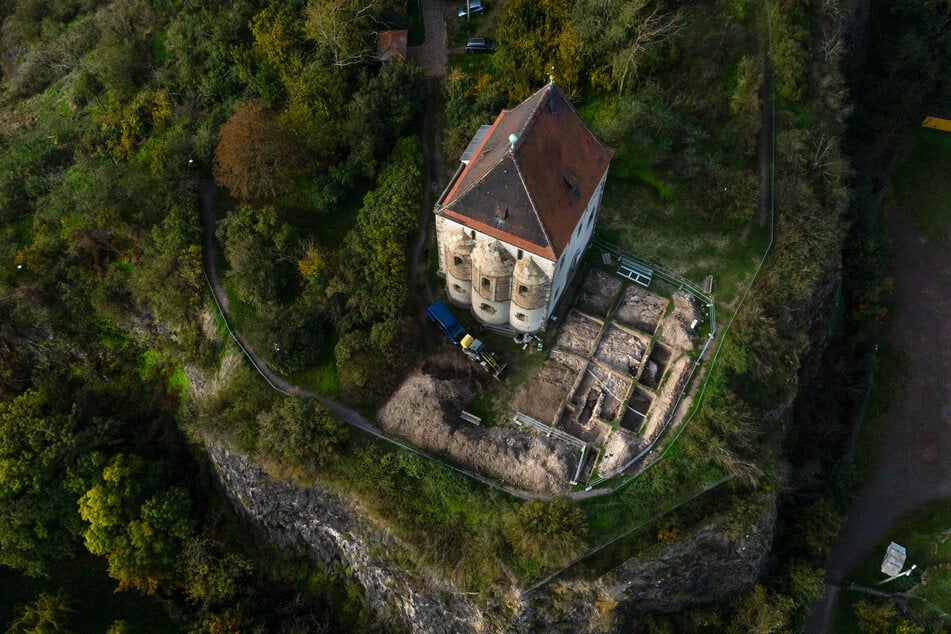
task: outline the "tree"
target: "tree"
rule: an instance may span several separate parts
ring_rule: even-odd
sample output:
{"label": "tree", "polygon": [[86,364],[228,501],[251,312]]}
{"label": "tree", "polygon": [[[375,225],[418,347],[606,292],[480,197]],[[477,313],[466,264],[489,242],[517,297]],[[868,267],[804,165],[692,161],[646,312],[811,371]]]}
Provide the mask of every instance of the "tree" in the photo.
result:
{"label": "tree", "polygon": [[54,596],[43,592],[38,595],[34,602],[23,607],[16,619],[12,622],[7,630],[7,634],[42,634],[68,631],[66,627],[70,614],[74,612],[69,606],[69,601],[65,592],[61,588]]}
{"label": "tree", "polygon": [[789,617],[794,605],[793,600],[783,595],[769,592],[762,586],[757,584],[753,589],[738,598],[733,604],[734,613],[727,631],[733,634],[769,634],[787,631]]}
{"label": "tree", "polygon": [[374,30],[373,11],[376,4],[375,0],[309,0],[305,9],[305,34],[317,43],[321,51],[328,55],[334,66],[347,66],[365,61],[372,50],[371,34]]}
{"label": "tree", "polygon": [[0,546],[0,563],[34,576],[45,574],[52,563],[73,554],[81,530],[74,504],[77,489],[105,459],[95,450],[99,443],[103,444],[111,426],[107,423],[92,423],[84,429],[81,418],[75,410],[67,414],[55,413],[42,391],[30,390],[6,402],[0,402]]}
{"label": "tree", "polygon": [[861,631],[868,634],[886,634],[892,631],[892,626],[898,613],[895,607],[889,603],[872,603],[865,601],[859,601],[852,605]]}
{"label": "tree", "polygon": [[219,235],[223,237],[225,256],[230,267],[227,276],[244,300],[260,309],[267,309],[275,305],[295,278],[293,253],[295,249],[290,227],[279,220],[273,208],[268,206],[258,207],[243,205],[230,213],[219,229]]}
{"label": "tree", "polygon": [[167,487],[157,484],[166,478],[160,463],[146,464],[139,455],[119,453],[113,457],[95,480],[93,485],[78,501],[80,515],[87,523],[84,536],[87,549],[94,554],[107,556],[110,576],[118,580],[120,589],[134,587],[149,594],[156,592],[163,580],[174,579],[178,569],[178,556],[183,542],[191,533],[193,524],[189,515],[191,503],[188,493],[182,487]]}
{"label": "tree", "polygon": [[575,5],[572,20],[582,44],[579,48],[589,60],[592,67],[607,66],[610,70],[611,79],[619,94],[623,94],[629,83],[638,77],[640,67],[653,47],[670,39],[677,34],[683,21],[681,12],[669,13],[660,3],[654,4],[649,0],[582,0]]}
{"label": "tree", "polygon": [[216,180],[225,186],[236,196],[244,200],[261,200],[289,192],[293,186],[299,163],[297,147],[281,129],[274,114],[269,112],[259,100],[253,99],[239,105],[220,131],[220,140],[215,152],[214,173]]}

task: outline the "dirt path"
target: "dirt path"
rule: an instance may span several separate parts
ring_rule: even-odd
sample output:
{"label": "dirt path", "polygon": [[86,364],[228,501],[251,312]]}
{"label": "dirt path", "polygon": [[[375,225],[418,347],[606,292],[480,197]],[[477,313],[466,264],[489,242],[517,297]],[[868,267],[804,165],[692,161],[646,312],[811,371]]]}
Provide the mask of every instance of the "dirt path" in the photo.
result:
{"label": "dirt path", "polygon": [[[951,246],[940,247],[923,239],[906,209],[891,208],[887,223],[892,242],[891,271],[895,281],[896,309],[890,334],[891,341],[907,355],[910,374],[886,414],[882,439],[882,455],[871,478],[857,500],[837,541],[833,546],[826,568],[827,578],[838,581],[854,567],[862,557],[881,540],[895,521],[928,502],[951,496],[951,337]],[[825,598],[817,602],[807,628],[808,632],[829,632],[838,591],[830,582]]]}
{"label": "dirt path", "polygon": [[423,45],[410,49],[410,57],[425,70],[427,77],[427,94],[423,121],[424,183],[420,214],[418,219],[419,229],[413,246],[411,255],[409,287],[417,300],[420,317],[425,320],[425,307],[434,301],[434,292],[427,282],[427,274],[429,262],[428,253],[429,221],[437,196],[448,179],[442,153],[441,123],[442,101],[442,78],[446,75],[448,57],[446,19],[450,11],[448,4],[440,0],[420,0],[425,28],[425,40]]}

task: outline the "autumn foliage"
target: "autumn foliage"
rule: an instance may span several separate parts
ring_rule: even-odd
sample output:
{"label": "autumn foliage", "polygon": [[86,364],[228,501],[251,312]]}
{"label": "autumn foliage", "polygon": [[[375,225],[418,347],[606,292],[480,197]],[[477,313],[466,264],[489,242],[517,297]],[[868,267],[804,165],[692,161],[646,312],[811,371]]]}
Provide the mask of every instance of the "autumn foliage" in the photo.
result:
{"label": "autumn foliage", "polygon": [[269,112],[259,100],[254,99],[241,103],[221,129],[219,143],[215,152],[214,173],[216,181],[228,188],[233,195],[246,201],[263,199],[278,196],[291,190],[299,162],[295,146],[279,126],[273,113]]}

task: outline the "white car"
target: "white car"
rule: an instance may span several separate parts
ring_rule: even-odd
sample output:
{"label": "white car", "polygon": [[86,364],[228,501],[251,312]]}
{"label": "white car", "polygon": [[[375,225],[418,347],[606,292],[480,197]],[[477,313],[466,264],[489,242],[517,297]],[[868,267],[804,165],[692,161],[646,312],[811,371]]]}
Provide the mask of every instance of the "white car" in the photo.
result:
{"label": "white car", "polygon": [[481,0],[468,0],[468,5],[463,7],[458,10],[458,17],[462,18],[467,16],[478,15],[484,12],[484,6]]}

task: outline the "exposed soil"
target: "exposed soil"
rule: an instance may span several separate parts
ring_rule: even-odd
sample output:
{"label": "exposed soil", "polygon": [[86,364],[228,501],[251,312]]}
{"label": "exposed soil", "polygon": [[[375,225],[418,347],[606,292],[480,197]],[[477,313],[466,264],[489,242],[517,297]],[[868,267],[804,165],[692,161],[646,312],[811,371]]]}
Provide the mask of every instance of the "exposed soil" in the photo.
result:
{"label": "exposed soil", "polygon": [[674,406],[688,376],[692,361],[688,356],[681,356],[671,364],[671,369],[661,390],[654,402],[648,414],[646,427],[643,434],[645,438],[652,439],[654,434],[658,431],[663,423],[671,412],[671,408]]}
{"label": "exposed soil", "polygon": [[611,324],[608,328],[598,346],[595,357],[619,372],[636,376],[643,361],[650,342],[646,337],[627,330],[615,324]]}
{"label": "exposed soil", "polygon": [[646,440],[624,429],[616,429],[604,447],[604,453],[600,465],[600,473],[611,472],[627,463],[648,444]]}
{"label": "exposed soil", "polygon": [[702,311],[692,296],[677,290],[672,296],[674,308],[660,323],[661,333],[658,338],[667,345],[680,350],[691,350],[696,347],[699,339],[697,332],[690,327],[694,320],[700,321],[703,317]]}
{"label": "exposed soil", "polygon": [[560,412],[563,402],[568,398],[582,362],[567,355],[551,355],[541,366],[531,379],[517,390],[511,401],[512,409],[525,414],[547,425],[554,425]]}
{"label": "exposed soil", "polygon": [[572,310],[562,324],[555,345],[583,357],[592,355],[604,322],[602,322]]}
{"label": "exposed soil", "polygon": [[[579,412],[572,408],[566,408],[563,413],[559,422],[558,427],[570,434],[590,444],[603,445],[611,433],[611,427],[605,423],[592,416],[582,421],[583,412]],[[603,393],[597,398],[603,398]]]}
{"label": "exposed soil", "polygon": [[602,317],[606,316],[623,283],[620,280],[599,269],[590,269],[583,284],[579,289],[576,298],[576,305],[584,312]]}
{"label": "exposed soil", "polygon": [[669,300],[638,286],[632,284],[627,287],[614,315],[615,321],[631,326],[649,334],[653,335],[661,318],[664,314],[669,304]]}
{"label": "exposed soil", "polygon": [[622,376],[597,363],[590,363],[575,396],[575,401],[593,389],[601,391],[606,393],[601,406],[599,414],[601,418],[607,421],[614,421],[633,382],[632,378],[628,376]]}
{"label": "exposed soil", "polygon": [[563,443],[510,428],[481,428],[462,421],[459,416],[464,406],[474,396],[473,383],[470,379],[441,379],[420,372],[409,377],[379,413],[378,420],[383,428],[406,439],[415,446],[445,456],[457,464],[490,475],[524,490],[547,496],[565,493],[569,490],[568,480],[577,466],[578,458],[572,448]]}

